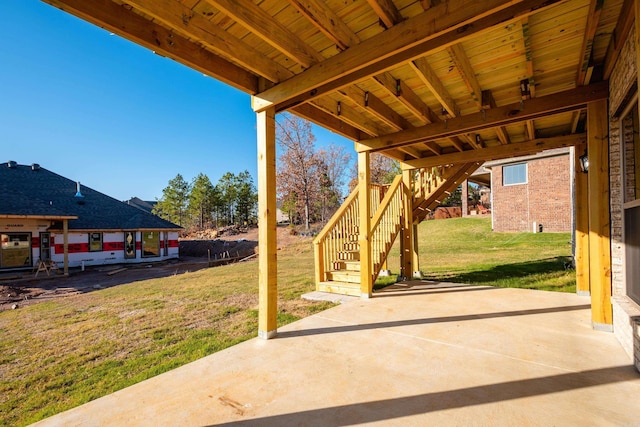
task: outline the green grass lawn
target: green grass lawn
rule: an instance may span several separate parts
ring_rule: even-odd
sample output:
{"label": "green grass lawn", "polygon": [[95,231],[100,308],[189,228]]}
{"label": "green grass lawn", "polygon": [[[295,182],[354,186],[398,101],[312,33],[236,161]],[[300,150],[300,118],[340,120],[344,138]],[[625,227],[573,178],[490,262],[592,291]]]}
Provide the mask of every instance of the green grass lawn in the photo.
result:
{"label": "green grass lawn", "polygon": [[[133,283],[51,301],[0,313],[0,425],[25,425],[97,398],[256,336],[257,330],[257,261],[252,261],[164,278]],[[562,268],[571,251],[569,234],[491,233],[489,219],[467,218],[424,222],[419,227],[421,269],[428,279],[497,286],[508,286],[574,292],[575,274]],[[279,287],[279,324],[283,325],[332,306],[327,303],[313,303],[299,299],[300,294],[313,290],[313,254],[310,239],[278,250]],[[398,251],[396,248],[388,265],[394,272],[398,271]]]}
{"label": "green grass lawn", "polygon": [[[471,284],[570,292],[575,292],[575,270],[565,270],[564,265],[571,261],[571,233],[496,233],[491,231],[491,219],[471,217],[422,222],[419,227],[419,248],[420,268],[426,279]],[[397,242],[388,266],[394,271],[399,271]]]}

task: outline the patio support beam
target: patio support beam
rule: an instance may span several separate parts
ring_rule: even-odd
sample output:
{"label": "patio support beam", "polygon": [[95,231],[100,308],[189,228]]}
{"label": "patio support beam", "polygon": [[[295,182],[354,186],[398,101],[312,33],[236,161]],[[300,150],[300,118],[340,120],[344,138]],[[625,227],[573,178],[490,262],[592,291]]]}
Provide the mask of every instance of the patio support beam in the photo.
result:
{"label": "patio support beam", "polygon": [[588,185],[588,175],[582,172],[580,157],[586,151],[586,144],[580,144],[575,147],[575,168],[575,182],[574,186],[575,190],[575,214],[576,218],[575,243],[575,250],[574,259],[576,271],[576,291],[578,295],[585,296],[590,296],[589,271],[589,208]]}
{"label": "patio support beam", "polygon": [[276,223],[276,187],[275,110],[271,108],[257,114],[258,190],[259,249],[259,329],[258,334],[261,339],[268,339],[274,337],[277,332],[277,246]]}
{"label": "patio support beam", "polygon": [[602,82],[532,99],[527,101],[521,110],[519,102],[471,114],[450,119],[446,122],[438,122],[425,125],[417,128],[407,129],[390,134],[366,140],[362,140],[356,143],[356,151],[382,151],[401,146],[427,141],[432,141],[462,134],[472,133],[499,126],[504,126],[536,119],[554,114],[583,109],[587,103],[608,98],[608,82]]}
{"label": "patio support beam", "polygon": [[418,244],[419,240],[418,235],[418,224],[414,223],[413,226],[413,248],[412,246],[413,251],[412,255],[413,259],[413,267],[414,271],[413,277],[416,278],[416,273],[419,278],[422,278],[422,274],[420,269]]}
{"label": "patio support beam", "polygon": [[610,223],[609,193],[608,123],[607,108],[607,100],[601,100],[587,104],[587,122],[589,166],[588,180],[589,214],[589,246],[590,280],[592,323],[595,330],[613,331],[612,317],[611,288]]}
{"label": "patio support beam", "polygon": [[358,153],[358,187],[359,209],[359,240],[360,262],[360,276],[361,298],[366,299],[371,297],[373,285],[372,273],[371,250],[371,243],[369,239],[371,224],[371,214],[370,210],[371,200],[371,192],[369,188],[370,176],[370,158],[369,153]]}
{"label": "patio support beam", "polygon": [[68,254],[69,256],[68,248],[69,244],[68,231],[68,219],[63,219],[63,266],[64,276],[69,276],[69,259]]}
{"label": "patio support beam", "polygon": [[413,277],[414,268],[413,261],[413,251],[414,238],[413,234],[414,230],[413,225],[413,170],[402,170],[402,182],[403,200],[401,238],[400,242],[401,270],[400,275],[408,279]]}

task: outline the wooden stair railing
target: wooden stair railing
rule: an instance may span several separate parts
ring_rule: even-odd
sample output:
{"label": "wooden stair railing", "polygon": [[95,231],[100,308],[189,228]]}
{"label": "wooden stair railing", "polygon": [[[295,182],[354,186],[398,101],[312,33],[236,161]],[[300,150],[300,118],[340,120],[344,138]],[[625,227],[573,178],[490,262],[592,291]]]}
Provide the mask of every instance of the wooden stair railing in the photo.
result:
{"label": "wooden stair railing", "polygon": [[372,219],[370,236],[372,256],[372,282],[375,282],[391,248],[402,226],[403,206],[402,175],[397,175],[393,182],[388,189],[384,198],[381,202],[379,207]]}
{"label": "wooden stair railing", "polygon": [[[328,280],[330,272],[339,269],[340,265],[346,262],[359,262],[359,211],[358,188],[356,187],[320,232],[313,240],[316,271],[315,280],[316,286]],[[387,191],[388,185],[371,184],[369,187],[371,192],[370,212],[375,212],[379,207],[382,197]]]}

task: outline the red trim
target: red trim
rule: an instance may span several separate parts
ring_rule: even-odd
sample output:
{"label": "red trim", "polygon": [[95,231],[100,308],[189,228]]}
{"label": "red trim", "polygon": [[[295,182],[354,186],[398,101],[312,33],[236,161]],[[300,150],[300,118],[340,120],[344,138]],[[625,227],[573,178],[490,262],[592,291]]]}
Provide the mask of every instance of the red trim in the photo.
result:
{"label": "red trim", "polygon": [[177,248],[179,247],[179,243],[178,240],[169,240],[168,243],[168,247],[171,248]]}
{"label": "red trim", "polygon": [[40,246],[40,238],[37,236],[32,236],[31,241],[31,243],[32,247],[37,248]]}
{"label": "red trim", "polygon": [[[89,252],[89,243],[68,243],[68,253],[78,253]],[[60,254],[64,253],[64,244],[56,244],[51,246],[55,248],[55,253]]]}
{"label": "red trim", "polygon": [[113,251],[124,250],[124,242],[104,242],[103,245],[103,250],[106,251]]}

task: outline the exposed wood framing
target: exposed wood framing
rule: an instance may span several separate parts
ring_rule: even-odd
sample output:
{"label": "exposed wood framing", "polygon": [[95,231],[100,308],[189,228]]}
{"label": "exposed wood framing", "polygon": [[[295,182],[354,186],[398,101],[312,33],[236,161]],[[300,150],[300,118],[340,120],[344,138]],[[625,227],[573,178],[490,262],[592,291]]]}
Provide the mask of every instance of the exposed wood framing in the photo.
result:
{"label": "exposed wood framing", "polygon": [[352,140],[361,140],[367,135],[355,127],[346,123],[335,116],[311,104],[307,103],[296,106],[290,110],[291,112],[312,122],[329,129],[338,134]]}
{"label": "exposed wood framing", "polygon": [[254,48],[241,40],[234,37],[218,26],[213,24],[202,16],[174,0],[128,0],[126,3],[143,11],[165,25],[174,28],[187,38],[198,40],[208,49],[228,59],[232,58],[238,63],[256,74],[276,83],[292,77],[293,73],[274,61],[263,55]]}
{"label": "exposed wood framing", "polygon": [[305,68],[322,60],[322,55],[312,49],[284,26],[274,19],[260,7],[252,2],[239,2],[235,0],[204,0],[233,18],[239,23],[273,47],[297,62]]}
{"label": "exposed wood framing", "polygon": [[382,73],[374,77],[375,81],[379,83],[381,87],[388,91],[391,95],[396,97],[400,102],[404,104],[415,117],[426,123],[432,123],[439,120],[435,113],[401,80],[395,78],[389,73]]}
{"label": "exposed wood framing", "polygon": [[477,105],[482,109],[482,90],[478,82],[472,67],[466,54],[461,44],[457,43],[449,46],[447,50],[461,77],[467,87],[472,98]]}
{"label": "exposed wood framing", "polygon": [[289,2],[297,8],[302,14],[331,40],[342,50],[359,43],[359,39],[341,19],[330,9],[323,2],[316,0],[289,0]]}
{"label": "exposed wood framing", "polygon": [[634,6],[635,0],[624,0],[623,6],[609,44],[604,62],[603,79],[609,79],[612,71],[622,49],[626,41],[630,31],[633,27],[634,20],[636,15]]}
{"label": "exposed wood framing", "polygon": [[587,108],[589,171],[588,175],[589,211],[589,255],[591,304],[592,322],[595,329],[612,330],[611,279],[610,224],[609,197],[609,168],[607,100],[602,100],[590,103]]}
{"label": "exposed wood framing", "polygon": [[143,46],[161,55],[178,61],[192,68],[224,82],[245,92],[253,94],[258,93],[258,78],[251,73],[207,50],[200,45],[189,40],[182,36],[146,19],[122,6],[117,4],[110,0],[42,0],[54,6]]}
{"label": "exposed wood framing", "polygon": [[451,0],[436,6],[413,18],[405,20],[386,31],[363,41],[358,45],[327,59],[321,64],[314,66],[290,79],[260,93],[254,105],[256,111],[273,106],[279,111],[339,89],[390,69],[397,65],[418,58],[438,49],[452,45],[474,35],[490,30],[493,26],[514,20],[549,7],[562,0],[525,0],[514,5],[498,0],[491,0],[469,3],[463,0]]}
{"label": "exposed wood framing", "polygon": [[387,29],[398,23],[402,21],[402,17],[400,13],[394,4],[392,0],[367,0],[370,5]]}
{"label": "exposed wood framing", "polygon": [[355,144],[357,151],[379,151],[404,145],[454,136],[462,134],[476,132],[480,130],[531,120],[555,113],[571,111],[585,107],[588,102],[608,98],[608,82],[603,82],[529,100],[521,110],[519,102],[489,110],[451,119],[446,123],[434,123],[413,129],[401,131],[381,137],[361,141]]}
{"label": "exposed wood framing", "polygon": [[401,275],[407,278],[411,278],[414,270],[414,249],[413,247],[414,241],[413,205],[413,172],[409,170],[403,170],[402,174],[403,208],[402,228],[400,234],[400,253]]}
{"label": "exposed wood framing", "polygon": [[412,168],[425,168],[442,165],[464,163],[474,161],[486,161],[535,154],[545,150],[576,145],[585,142],[586,138],[586,134],[574,134],[563,136],[538,139],[521,143],[495,146],[476,150],[472,150],[461,152],[456,152],[439,156],[433,156],[416,160],[407,160],[404,164]]}
{"label": "exposed wood framing", "polygon": [[581,58],[578,70],[577,83],[579,85],[584,85],[589,83],[594,66],[592,57],[593,43],[600,19],[604,0],[591,0],[587,20],[587,26],[582,45],[580,58]]}
{"label": "exposed wood framing", "polygon": [[459,109],[455,101],[451,96],[424,57],[410,62],[409,64],[427,87],[438,100],[451,117],[455,117],[459,115]]}
{"label": "exposed wood framing", "polygon": [[522,30],[525,49],[526,72],[529,83],[529,87],[531,98],[535,98],[536,85],[534,73],[533,54],[531,45],[531,41],[529,23],[529,17],[527,16],[522,19]]}

